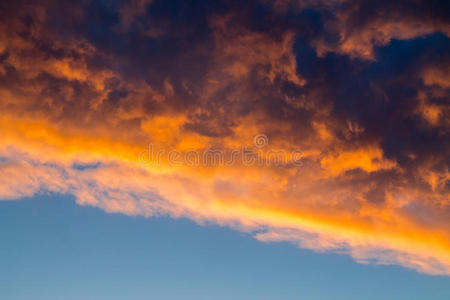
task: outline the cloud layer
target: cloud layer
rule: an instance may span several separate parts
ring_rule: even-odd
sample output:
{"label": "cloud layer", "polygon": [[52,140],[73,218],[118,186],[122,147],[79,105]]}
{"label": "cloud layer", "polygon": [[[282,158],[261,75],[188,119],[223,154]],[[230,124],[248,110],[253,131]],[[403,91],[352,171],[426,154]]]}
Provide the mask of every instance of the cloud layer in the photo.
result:
{"label": "cloud layer", "polygon": [[[82,1],[71,4],[48,0],[37,4],[33,1],[7,1],[0,5],[0,200],[18,199],[45,192],[73,194],[79,204],[96,206],[108,212],[132,215],[187,217],[203,224],[215,223],[247,232],[262,241],[289,241],[307,249],[344,253],[363,263],[397,264],[431,274],[450,274],[450,178],[449,167],[450,25],[444,13],[449,8],[446,1],[290,1],[286,0],[234,1]],[[244,147],[249,151],[260,151],[262,163],[247,164],[241,158],[229,163],[192,164],[185,160],[174,164],[169,152],[183,156],[213,150],[228,155]],[[258,148],[252,141],[257,134],[268,136],[267,145]],[[269,151],[287,154],[284,164],[276,164]],[[156,161],[150,154],[149,145],[162,156]],[[293,152],[301,154],[301,164],[293,163]]]}

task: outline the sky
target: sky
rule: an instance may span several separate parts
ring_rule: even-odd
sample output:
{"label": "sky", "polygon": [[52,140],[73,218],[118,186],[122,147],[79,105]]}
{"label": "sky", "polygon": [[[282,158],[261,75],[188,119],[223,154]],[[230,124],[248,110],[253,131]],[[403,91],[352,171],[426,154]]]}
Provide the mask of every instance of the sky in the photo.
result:
{"label": "sky", "polygon": [[219,299],[268,299],[334,299],[338,300],[381,299],[448,299],[450,295],[450,278],[446,276],[428,276],[397,266],[364,265],[356,263],[348,256],[333,254],[319,254],[309,250],[300,249],[288,243],[262,243],[250,237],[223,226],[201,226],[187,219],[129,217],[122,214],[109,214],[95,207],[83,207],[76,204],[71,196],[39,196],[18,201],[0,202],[0,226],[9,229],[0,231],[1,248],[0,296],[4,299],[26,299],[41,300],[65,299],[69,300],[124,299]]}
{"label": "sky", "polygon": [[0,255],[1,299],[114,299],[151,297],[158,299],[446,299],[450,298],[450,26],[448,1],[293,0],[205,1],[145,0],[3,1],[0,5]]}

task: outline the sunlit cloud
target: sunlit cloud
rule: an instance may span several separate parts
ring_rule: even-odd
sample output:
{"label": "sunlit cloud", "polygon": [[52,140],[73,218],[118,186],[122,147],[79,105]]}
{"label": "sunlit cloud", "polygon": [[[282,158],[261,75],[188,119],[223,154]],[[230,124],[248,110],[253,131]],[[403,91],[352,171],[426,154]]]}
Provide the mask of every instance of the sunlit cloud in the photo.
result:
{"label": "sunlit cloud", "polygon": [[[349,255],[361,263],[396,264],[429,274],[450,274],[449,120],[448,97],[449,26],[433,8],[420,1],[402,10],[396,3],[387,19],[378,11],[366,19],[361,19],[367,12],[366,2],[356,1],[258,1],[251,5],[223,2],[223,6],[204,3],[195,8],[183,7],[174,19],[160,0],[105,5],[91,2],[67,5],[52,1],[40,4],[26,4],[17,14],[17,3],[6,4],[0,19],[0,133],[0,200],[14,200],[44,193],[71,194],[79,205],[97,206],[107,212],[129,215],[187,217],[201,224],[217,224],[243,231],[263,242],[287,242],[319,252],[334,252]],[[70,20],[62,20],[57,12],[63,8],[76,12]],[[103,10],[105,15],[89,16],[95,10]]]}

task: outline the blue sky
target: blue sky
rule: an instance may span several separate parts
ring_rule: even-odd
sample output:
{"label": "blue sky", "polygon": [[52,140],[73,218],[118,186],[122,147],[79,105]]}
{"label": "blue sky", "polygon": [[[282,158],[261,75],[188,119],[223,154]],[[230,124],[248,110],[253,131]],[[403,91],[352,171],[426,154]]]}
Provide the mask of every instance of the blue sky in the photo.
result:
{"label": "blue sky", "polygon": [[395,266],[361,265],[346,256],[330,254],[319,254],[284,243],[262,243],[246,235],[226,228],[214,226],[200,226],[185,219],[131,217],[118,214],[108,214],[96,208],[76,205],[72,197],[51,195],[16,201],[0,201],[0,282],[0,298],[9,300],[134,299],[359,299],[450,299],[450,277],[423,275],[411,270]]}

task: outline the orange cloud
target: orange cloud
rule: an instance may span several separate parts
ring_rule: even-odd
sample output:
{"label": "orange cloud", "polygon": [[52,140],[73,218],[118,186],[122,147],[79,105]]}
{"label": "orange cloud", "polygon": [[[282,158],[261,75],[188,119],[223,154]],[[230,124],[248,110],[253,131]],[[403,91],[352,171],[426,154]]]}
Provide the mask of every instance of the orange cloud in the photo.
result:
{"label": "orange cloud", "polygon": [[[177,40],[179,47],[185,47],[202,58],[200,63],[163,44],[172,51],[161,51],[155,61],[141,61],[133,67],[145,66],[137,71],[128,67],[134,57],[102,50],[84,38],[63,39],[45,23],[48,17],[40,8],[32,9],[35,22],[28,26],[17,18],[10,16],[11,31],[5,22],[1,22],[1,76],[5,83],[0,86],[1,107],[0,128],[0,195],[2,200],[22,198],[48,192],[72,194],[80,205],[96,206],[108,212],[131,215],[187,217],[200,223],[212,222],[247,232],[262,241],[288,241],[312,250],[344,253],[363,263],[397,264],[430,274],[450,274],[449,174],[445,144],[440,154],[430,145],[418,145],[409,132],[423,130],[437,140],[448,133],[447,109],[440,99],[446,97],[448,85],[440,76],[446,72],[427,66],[414,73],[414,82],[421,84],[405,103],[388,97],[390,86],[364,92],[383,94],[382,101],[374,95],[351,103],[346,89],[362,81],[354,80],[348,85],[332,75],[335,70],[320,72],[326,63],[321,61],[310,70],[317,77],[303,75],[294,51],[298,28],[284,24],[266,31],[255,29],[237,12],[205,17],[209,36],[191,47],[185,39]],[[323,38],[312,38],[311,43],[321,55],[331,51],[372,60],[374,46],[388,44],[392,38],[406,39],[443,29],[404,22],[380,22],[377,18],[358,31],[347,26],[353,12],[340,12],[326,27],[336,25],[340,40],[337,47],[331,48]],[[145,15],[151,1],[135,1],[120,10],[122,30],[117,36],[123,36],[138,16]],[[209,150],[225,161],[192,163],[193,154],[202,158]],[[259,156],[250,163],[242,158],[243,149]],[[282,14],[287,1],[275,1],[276,14]],[[403,134],[391,136],[384,129],[392,124]],[[267,138],[262,145],[254,142],[256,135]],[[322,1],[310,1],[323,9],[327,5]],[[394,89],[395,96],[412,89],[412,83],[399,93]],[[399,125],[400,121],[409,122],[405,129]],[[273,160],[278,152],[283,163]],[[144,34],[144,46],[149,43],[148,36]],[[376,126],[365,120],[376,119]],[[421,119],[413,124],[411,118]]]}
{"label": "orange cloud", "polygon": [[[246,231],[265,230],[265,233],[259,233],[255,236],[262,241],[284,240],[298,243],[303,247],[321,251],[328,250],[345,251],[360,261],[377,261],[381,263],[397,263],[433,274],[448,274],[450,269],[448,232],[433,228],[427,229],[402,216],[402,209],[409,201],[396,208],[381,208],[388,217],[366,209],[357,209],[353,213],[341,205],[347,193],[357,196],[358,191],[351,191],[352,187],[324,189],[328,175],[314,181],[300,174],[287,172],[276,175],[277,171],[259,168],[259,177],[254,177],[252,167],[238,166],[223,168],[219,172],[203,171],[187,166],[180,167],[167,165],[162,173],[150,165],[142,167],[137,160],[136,148],[128,144],[122,145],[109,140],[91,139],[72,137],[51,131],[42,126],[13,124],[10,128],[3,122],[2,131],[10,134],[1,155],[21,160],[18,164],[5,163],[2,167],[2,176],[6,177],[1,187],[4,198],[19,198],[47,190],[74,194],[80,204],[97,206],[109,212],[148,216],[167,213],[176,217],[187,216],[200,222],[211,221],[239,228]],[[334,163],[339,170],[357,168],[369,173],[379,171],[370,167],[371,155],[367,154],[345,154]],[[73,169],[71,165],[80,160],[85,162],[98,161],[103,165],[97,168],[82,170]],[[369,155],[368,167],[361,165],[365,160],[365,155]],[[7,152],[12,146],[22,152]],[[331,171],[331,175],[336,176],[341,173]],[[392,197],[404,197],[403,192]],[[302,186],[294,186],[292,182],[298,182]],[[225,191],[218,187],[225,184]],[[385,251],[396,254],[387,256]]]}

